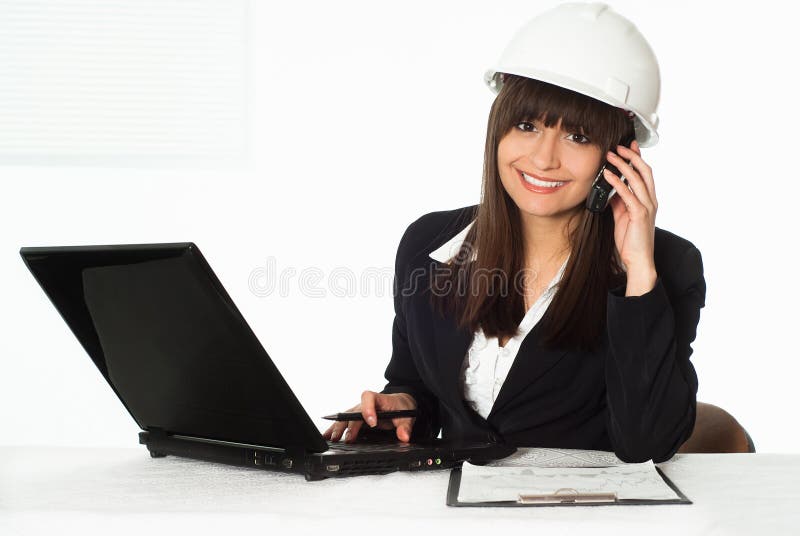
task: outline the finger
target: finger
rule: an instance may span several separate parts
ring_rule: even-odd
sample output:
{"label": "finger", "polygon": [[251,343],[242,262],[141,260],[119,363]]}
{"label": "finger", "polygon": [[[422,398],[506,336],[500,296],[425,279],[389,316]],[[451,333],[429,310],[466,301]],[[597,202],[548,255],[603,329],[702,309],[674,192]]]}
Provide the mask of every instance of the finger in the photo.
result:
{"label": "finger", "polygon": [[624,156],[629,155],[628,158],[637,169],[647,187],[653,201],[653,204],[657,206],[653,174],[652,169],[641,157],[641,148],[635,140],[631,145],[631,150],[622,146],[618,146],[621,155]]}
{"label": "finger", "polygon": [[[628,156],[624,159],[617,153],[610,150],[607,154],[607,160],[617,168],[622,176],[628,179],[630,188],[636,193],[636,189],[638,184],[642,183],[641,178],[637,171],[628,162],[629,157]],[[618,151],[623,146],[617,146]]]}
{"label": "finger", "polygon": [[406,442],[410,441],[411,434],[415,418],[411,417],[404,417],[400,418],[395,418],[391,420],[396,428],[396,434],[399,440]]}
{"label": "finger", "polygon": [[609,202],[611,207],[615,222],[619,222],[621,217],[623,216],[626,211],[625,204],[624,200],[618,195],[614,195]]}
{"label": "finger", "polygon": [[604,176],[611,186],[615,188],[616,192],[616,195],[620,196],[628,211],[631,212],[635,208],[639,210],[644,209],[644,207],[635,194],[629,190],[628,185],[622,182],[620,178],[607,169],[603,169]]}
{"label": "finger", "polygon": [[[640,174],[643,178],[648,187],[654,206],[657,210],[658,205],[655,188],[654,182],[654,178],[652,173],[652,169],[648,165],[646,170],[640,170]],[[641,159],[642,152],[638,141],[634,140],[631,145],[631,150],[632,148]]]}
{"label": "finger", "polygon": [[[628,185],[640,202],[640,204],[648,208],[652,207],[650,193],[646,185],[635,169],[619,156],[612,152],[607,154],[609,163],[613,164],[628,181]],[[627,201],[626,205],[631,205]]]}
{"label": "finger", "polygon": [[338,441],[342,435],[346,427],[346,423],[342,422],[338,422],[331,426],[331,434],[330,441]]}
{"label": "finger", "polygon": [[345,441],[346,443],[350,443],[355,442],[358,435],[360,429],[363,424],[363,421],[348,421],[347,434]]}
{"label": "finger", "polygon": [[367,390],[362,393],[361,400],[361,413],[368,425],[374,428],[377,424],[377,420],[375,408],[376,398],[377,393]]}
{"label": "finger", "polygon": [[395,394],[374,393],[375,397],[375,411],[372,415],[375,419],[375,428],[386,430],[391,430],[395,428],[392,419],[383,418],[377,419],[377,411],[382,410],[389,410],[405,409],[396,405]]}
{"label": "finger", "polygon": [[624,157],[632,163],[646,187],[651,199],[651,204],[657,207],[657,203],[652,168],[641,158],[641,152],[637,143],[636,147],[639,151],[635,151],[623,146],[618,145],[617,149],[620,155]]}

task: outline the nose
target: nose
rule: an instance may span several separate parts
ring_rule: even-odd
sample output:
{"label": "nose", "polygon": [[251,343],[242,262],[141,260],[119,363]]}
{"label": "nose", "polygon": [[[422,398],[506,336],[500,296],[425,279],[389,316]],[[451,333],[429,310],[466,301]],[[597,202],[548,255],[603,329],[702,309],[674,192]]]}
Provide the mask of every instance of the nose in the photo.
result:
{"label": "nose", "polygon": [[529,157],[534,166],[538,169],[542,170],[558,168],[560,165],[559,151],[558,146],[559,132],[552,129],[545,129],[545,133],[539,136],[531,150]]}

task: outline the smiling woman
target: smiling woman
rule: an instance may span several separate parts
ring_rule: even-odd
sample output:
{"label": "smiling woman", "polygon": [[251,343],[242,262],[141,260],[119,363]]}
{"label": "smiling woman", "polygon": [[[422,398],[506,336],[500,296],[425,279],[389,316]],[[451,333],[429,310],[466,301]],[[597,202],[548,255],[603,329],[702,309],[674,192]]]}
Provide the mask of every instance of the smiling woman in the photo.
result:
{"label": "smiling woman", "polygon": [[[691,434],[696,414],[697,377],[689,358],[706,292],[700,253],[690,241],[655,227],[656,202],[652,171],[639,149],[657,142],[659,69],[648,43],[633,25],[604,4],[567,3],[536,17],[517,32],[497,65],[483,79],[497,94],[488,117],[480,204],[424,214],[408,227],[397,249],[393,353],[385,373],[388,385],[379,393],[363,391],[361,403],[354,407],[373,428],[396,429],[399,440],[432,439],[441,431],[443,439],[504,441],[516,446],[613,450],[624,462],[663,461],[671,457]],[[587,200],[602,176],[619,193],[597,211]],[[352,442],[363,421],[333,424],[323,435],[335,441],[347,427]],[[418,409],[417,417],[376,421],[376,410]],[[615,165],[627,183],[604,166]],[[626,139],[634,140],[628,148],[616,144]]]}
{"label": "smiling woman", "polygon": [[[517,335],[519,325],[527,310],[524,293],[510,292],[508,287],[518,273],[555,274],[568,251],[580,251],[581,255],[571,256],[564,273],[562,290],[555,295],[542,329],[542,344],[568,343],[588,350],[598,343],[598,338],[605,328],[604,315],[608,289],[621,283],[620,275],[624,270],[614,246],[614,221],[611,211],[597,213],[585,210],[584,204],[604,154],[623,136],[633,131],[634,125],[625,111],[592,98],[539,80],[504,74],[504,83],[490,111],[484,159],[483,200],[478,209],[475,222],[464,240],[462,248],[478,251],[475,262],[463,267],[458,263],[453,270],[441,270],[435,284],[458,288],[458,277],[472,279],[474,288],[467,292],[444,294],[431,292],[432,304],[444,314],[457,314],[461,325],[473,331],[480,328],[487,337],[509,338]],[[493,293],[485,279],[468,275],[494,269],[508,275],[498,291]],[[558,188],[536,186],[535,179],[565,182]],[[541,229],[539,236],[525,234],[527,229]],[[539,286],[550,280],[545,277],[539,277]],[[465,250],[455,258],[467,258]],[[528,286],[536,286],[536,281],[527,281]],[[526,173],[534,180],[524,180]]]}

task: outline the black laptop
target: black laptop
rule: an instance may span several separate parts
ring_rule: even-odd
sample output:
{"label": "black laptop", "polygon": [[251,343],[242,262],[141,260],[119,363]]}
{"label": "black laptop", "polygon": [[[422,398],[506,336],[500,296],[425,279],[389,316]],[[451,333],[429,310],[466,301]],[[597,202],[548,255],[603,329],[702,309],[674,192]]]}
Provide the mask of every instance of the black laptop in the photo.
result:
{"label": "black laptop", "polygon": [[42,247],[23,247],[19,254],[141,430],[139,438],[153,457],[173,455],[277,471],[303,473],[308,480],[369,474],[383,474],[399,470],[422,471],[450,468],[465,460],[478,463],[507,456],[516,450],[513,446],[491,442],[457,442],[436,438],[427,442],[403,443],[392,434],[364,427],[357,443],[326,442],[193,242],[156,244]]}

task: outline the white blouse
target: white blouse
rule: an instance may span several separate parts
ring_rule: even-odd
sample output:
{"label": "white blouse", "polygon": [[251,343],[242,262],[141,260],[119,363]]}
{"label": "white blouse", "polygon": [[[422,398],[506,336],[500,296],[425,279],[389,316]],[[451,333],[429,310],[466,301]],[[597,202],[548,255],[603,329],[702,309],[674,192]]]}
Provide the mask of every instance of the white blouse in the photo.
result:
{"label": "white blouse", "polygon": [[[486,338],[480,327],[474,335],[473,341],[466,355],[461,369],[460,382],[463,397],[478,414],[486,418],[489,414],[513,363],[522,341],[543,316],[557,290],[557,286],[563,276],[569,255],[543,293],[526,313],[519,325],[519,333],[508,341],[505,346],[501,348],[497,337]],[[456,254],[469,229],[474,224],[474,220],[450,241],[431,253],[430,257],[445,263]]]}

